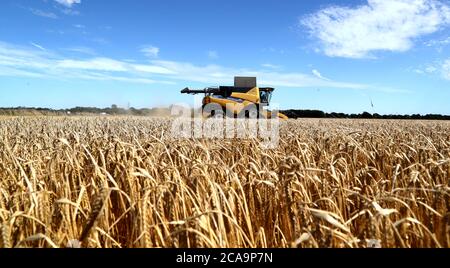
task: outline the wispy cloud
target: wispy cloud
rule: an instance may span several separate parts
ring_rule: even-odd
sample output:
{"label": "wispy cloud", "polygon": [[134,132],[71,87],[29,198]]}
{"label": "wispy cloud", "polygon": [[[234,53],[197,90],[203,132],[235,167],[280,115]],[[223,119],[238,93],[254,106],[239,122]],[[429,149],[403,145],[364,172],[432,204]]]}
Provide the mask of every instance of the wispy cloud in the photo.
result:
{"label": "wispy cloud", "polygon": [[219,55],[217,51],[211,51],[213,50],[207,52],[208,58],[214,60],[219,58]]}
{"label": "wispy cloud", "polygon": [[420,66],[412,71],[416,72],[415,73],[423,75],[437,76],[443,78],[441,79],[450,80],[450,58],[449,58],[441,60],[437,60],[432,63],[430,63]]}
{"label": "wispy cloud", "polygon": [[47,50],[46,49],[40,45],[37,44],[33,42],[30,42],[31,45],[43,51]]}
{"label": "wispy cloud", "polygon": [[81,0],[53,0],[56,2],[69,8],[70,8],[74,5],[76,4],[80,4],[81,2]]}
{"label": "wispy cloud", "polygon": [[151,45],[145,45],[147,46],[143,46],[140,50],[144,55],[151,58],[155,58],[158,57],[160,50],[159,48]]}
{"label": "wispy cloud", "polygon": [[268,63],[265,63],[260,65],[265,68],[276,69],[280,69],[281,67],[281,66]]}
{"label": "wispy cloud", "polygon": [[82,54],[91,55],[96,55],[96,53],[94,49],[87,47],[72,47],[70,48],[66,48],[63,50],[67,51],[74,52]]}
{"label": "wispy cloud", "polygon": [[424,69],[426,73],[434,73],[439,70],[438,69],[438,68],[434,66],[430,66],[432,65],[428,66]]}
{"label": "wispy cloud", "polygon": [[450,8],[446,3],[439,0],[368,0],[367,4],[354,7],[332,6],[302,18],[300,24],[308,29],[311,35],[319,40],[321,46],[319,50],[332,57],[362,58],[373,57],[372,51],[384,51],[403,52],[412,48],[415,39],[421,36],[433,33],[450,24]]}
{"label": "wispy cloud", "polygon": [[79,79],[105,81],[118,81],[132,83],[140,83],[151,84],[156,83],[169,84],[174,82],[162,80],[160,77],[149,78],[148,74],[144,75],[136,69],[135,65],[112,59],[99,57],[83,60],[68,58],[48,50],[44,51],[37,49],[31,45],[28,47],[18,46],[0,42],[0,76],[21,77],[41,77],[47,79],[65,80],[66,79]]}
{"label": "wispy cloud", "polygon": [[45,31],[48,33],[55,34],[64,35],[65,33],[66,32],[62,30],[58,30],[48,29]]}
{"label": "wispy cloud", "polygon": [[424,43],[425,45],[430,47],[435,46],[445,46],[450,44],[450,37],[447,37],[443,39],[436,39],[430,40]]}
{"label": "wispy cloud", "polygon": [[150,65],[144,65],[136,64],[131,66],[135,69],[134,70],[145,73],[158,74],[176,74],[175,72],[168,69],[160,66]]}
{"label": "wispy cloud", "polygon": [[81,0],[53,0],[59,4],[60,5],[55,6],[59,11],[65,15],[74,16],[80,15],[80,13],[79,11],[75,9],[75,7],[77,4],[81,4]]}
{"label": "wispy cloud", "polygon": [[75,16],[80,15],[80,12],[77,10],[66,8],[64,9],[60,9],[60,10],[63,14],[68,15]]}
{"label": "wispy cloud", "polygon": [[384,86],[374,85],[370,85],[367,89],[372,91],[376,91],[386,93],[406,94],[408,94],[412,93],[412,91],[407,89],[397,88]]}
{"label": "wispy cloud", "polygon": [[35,72],[31,72],[15,69],[17,68],[13,68],[4,66],[0,66],[0,76],[19,77],[38,78],[44,77],[42,76],[44,75]]}
{"label": "wispy cloud", "polygon": [[425,46],[430,47],[435,47],[438,52],[442,52],[444,48],[450,45],[450,37],[445,37],[447,38],[440,39],[436,39],[430,40],[424,43]]}
{"label": "wispy cloud", "polygon": [[95,37],[97,38],[93,38],[92,41],[96,43],[101,45],[105,45],[109,44],[109,41],[107,39],[99,37]]}
{"label": "wispy cloud", "polygon": [[53,19],[58,19],[58,16],[52,12],[43,11],[39,9],[32,8],[28,8],[29,11],[33,14],[37,16]]}
{"label": "wispy cloud", "polygon": [[441,68],[442,72],[442,75],[445,79],[450,80],[450,59],[448,59],[442,64]]}
{"label": "wispy cloud", "polygon": [[443,79],[448,80],[450,80],[450,58],[449,58],[442,61],[438,62],[437,63],[428,65],[424,70],[429,74],[436,74],[440,75]]}
{"label": "wispy cloud", "polygon": [[267,52],[281,54],[285,54],[286,51],[283,49],[279,49],[272,47],[269,47],[261,49],[261,52]]}
{"label": "wispy cloud", "polygon": [[312,70],[313,75],[320,79],[328,81],[330,81],[330,79],[323,77],[321,73],[319,71],[315,69]]}
{"label": "wispy cloud", "polygon": [[0,42],[0,75],[17,76],[27,76],[46,77],[46,79],[83,79],[104,81],[108,80],[139,83],[176,83],[177,81],[202,83],[206,85],[231,84],[234,76],[238,75],[247,76],[257,76],[260,85],[265,86],[298,88],[315,87],[350,89],[379,90],[378,87],[356,83],[336,81],[319,76],[319,72],[308,74],[293,72],[283,72],[265,69],[232,68],[214,64],[206,65],[197,65],[192,63],[164,60],[136,61],[128,61],[102,57],[95,57],[84,59],[75,58],[62,55],[49,50],[43,51],[32,46],[28,47],[22,47]]}
{"label": "wispy cloud", "polygon": [[326,81],[317,78],[312,75],[297,73],[284,73],[259,70],[229,68],[218,65],[212,65],[200,66],[190,63],[171,61],[163,61],[151,61],[155,65],[160,66],[172,71],[176,75],[168,75],[168,77],[179,80],[199,82],[207,84],[225,84],[230,83],[233,77],[237,75],[248,76],[257,76],[259,83],[264,86],[279,86],[296,88],[309,87],[325,87],[336,88],[359,89],[366,89],[369,87],[361,84],[331,81]]}
{"label": "wispy cloud", "polygon": [[114,72],[123,72],[127,71],[126,65],[122,62],[106,58],[95,58],[87,60],[77,60],[67,59],[61,60],[56,62],[56,68],[68,69],[91,70],[96,70]]}

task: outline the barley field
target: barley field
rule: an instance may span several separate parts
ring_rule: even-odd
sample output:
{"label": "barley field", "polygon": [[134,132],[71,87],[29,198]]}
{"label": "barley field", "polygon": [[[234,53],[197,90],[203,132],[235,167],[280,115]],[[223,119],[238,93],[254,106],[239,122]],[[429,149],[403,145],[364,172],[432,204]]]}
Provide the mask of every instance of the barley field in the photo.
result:
{"label": "barley field", "polygon": [[280,141],[277,149],[263,149],[258,139],[168,139],[172,119],[133,117],[35,117],[0,117],[0,247],[87,247],[91,248],[192,247],[242,247],[247,248],[270,247],[334,247],[341,248],[392,247],[408,248],[425,247],[450,247],[450,121],[340,120],[288,120],[280,125]]}

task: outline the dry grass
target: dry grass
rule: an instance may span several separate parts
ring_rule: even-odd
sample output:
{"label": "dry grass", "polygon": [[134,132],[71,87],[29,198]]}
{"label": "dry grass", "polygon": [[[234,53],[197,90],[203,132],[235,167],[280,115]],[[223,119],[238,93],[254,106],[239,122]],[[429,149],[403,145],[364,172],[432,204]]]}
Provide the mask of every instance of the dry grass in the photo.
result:
{"label": "dry grass", "polygon": [[80,240],[82,247],[371,247],[450,247],[450,122],[335,120],[292,120],[282,124],[280,147],[275,150],[262,150],[257,140],[169,140],[165,138],[170,128],[170,120],[127,117],[111,118],[20,117],[0,119],[0,247],[77,247]]}

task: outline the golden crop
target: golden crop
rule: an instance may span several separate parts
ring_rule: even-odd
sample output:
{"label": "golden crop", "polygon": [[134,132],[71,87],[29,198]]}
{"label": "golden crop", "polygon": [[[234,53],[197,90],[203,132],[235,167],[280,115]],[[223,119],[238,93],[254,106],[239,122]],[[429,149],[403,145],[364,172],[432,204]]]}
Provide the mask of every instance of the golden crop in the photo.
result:
{"label": "golden crop", "polygon": [[450,122],[351,120],[289,120],[280,127],[280,143],[277,149],[263,150],[257,140],[184,139],[178,140],[168,139],[171,120],[131,117],[6,117],[0,120],[0,247],[290,247],[450,247]]}

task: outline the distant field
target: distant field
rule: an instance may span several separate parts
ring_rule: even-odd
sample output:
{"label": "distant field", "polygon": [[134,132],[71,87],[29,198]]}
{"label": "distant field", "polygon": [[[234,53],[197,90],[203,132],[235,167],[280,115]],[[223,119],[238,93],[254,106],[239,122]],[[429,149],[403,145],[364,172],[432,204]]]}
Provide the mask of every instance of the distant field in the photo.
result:
{"label": "distant field", "polygon": [[262,150],[258,140],[197,140],[193,139],[173,140],[168,138],[171,120],[139,117],[0,117],[0,247],[62,247],[71,246],[92,247],[397,247],[450,247],[450,121],[345,120],[317,119],[290,120],[282,123],[280,130],[280,143],[278,149]]}

